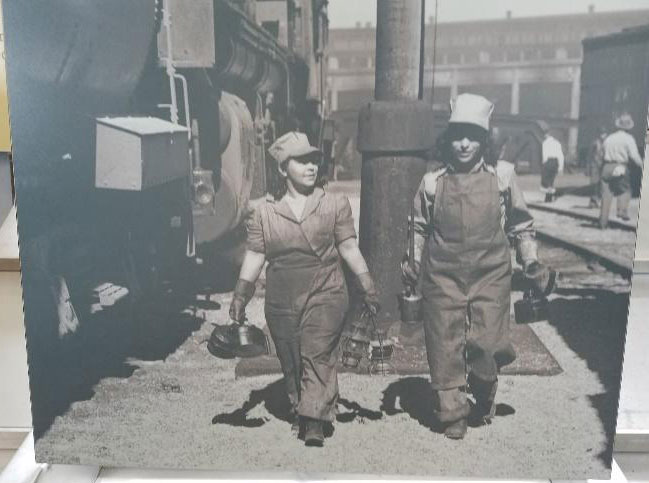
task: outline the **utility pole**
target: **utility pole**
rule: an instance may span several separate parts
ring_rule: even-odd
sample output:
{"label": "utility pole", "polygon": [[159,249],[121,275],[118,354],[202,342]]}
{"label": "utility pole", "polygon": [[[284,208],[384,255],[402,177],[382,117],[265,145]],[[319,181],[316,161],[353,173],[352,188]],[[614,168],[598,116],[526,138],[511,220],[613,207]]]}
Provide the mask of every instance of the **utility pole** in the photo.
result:
{"label": "utility pole", "polygon": [[363,158],[361,176],[360,248],[366,259],[378,289],[382,308],[378,321],[384,330],[400,319],[397,297],[402,291],[400,263],[407,246],[407,221],[416,189],[426,170],[426,152],[433,147],[433,114],[432,105],[420,100],[420,69],[423,69],[420,59],[423,0],[377,0],[375,100],[363,108],[359,115],[358,148]]}

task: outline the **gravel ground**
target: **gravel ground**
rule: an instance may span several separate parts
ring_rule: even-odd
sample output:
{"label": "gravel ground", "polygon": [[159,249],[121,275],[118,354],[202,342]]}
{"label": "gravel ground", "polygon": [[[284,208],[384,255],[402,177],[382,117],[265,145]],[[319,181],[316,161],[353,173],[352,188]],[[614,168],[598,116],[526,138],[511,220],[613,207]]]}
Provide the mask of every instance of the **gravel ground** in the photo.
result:
{"label": "gravel ground", "polygon": [[[535,324],[535,330],[563,368],[565,373],[553,377],[501,376],[498,415],[492,425],[470,429],[465,441],[453,443],[431,428],[430,395],[426,377],[371,377],[348,374],[339,376],[342,402],[334,434],[323,449],[308,449],[291,435],[283,402],[281,381],[272,375],[234,380],[234,361],[217,360],[208,354],[202,341],[208,336],[213,321],[223,322],[224,310],[204,310],[205,323],[163,361],[128,360],[135,370],[128,378],[103,378],[94,388],[90,400],[75,402],[65,414],[56,418],[53,425],[36,444],[38,458],[52,462],[112,466],[220,469],[226,471],[264,471],[275,470],[302,473],[364,473],[386,475],[454,476],[583,479],[587,477],[607,478],[608,471],[604,460],[608,451],[604,414],[600,399],[606,398],[599,367],[590,356],[571,346],[575,334],[565,335],[565,324],[579,324],[583,306],[577,297],[561,296],[557,301],[565,305],[566,320]],[[250,312],[250,319],[260,321],[262,299],[254,299]],[[610,331],[593,335],[602,346]],[[601,357],[613,356],[614,346],[602,351]],[[214,298],[227,307],[228,294]],[[623,308],[622,300],[611,299],[618,307]],[[589,315],[602,312],[595,307]],[[585,346],[587,354],[594,348]]]}
{"label": "gravel ground", "polygon": [[[306,474],[330,477],[345,475],[490,477],[495,478],[607,479],[617,399],[629,288],[621,278],[589,269],[580,258],[551,247],[541,247],[542,256],[562,263],[565,268],[560,290],[552,298],[552,319],[534,324],[534,330],[565,371],[557,376],[501,376],[499,385],[498,416],[490,426],[471,427],[466,438],[460,442],[446,440],[432,422],[430,392],[426,376],[384,376],[340,375],[341,402],[334,432],[321,449],[307,448],[290,433],[281,381],[275,375],[234,379],[235,361],[217,360],[208,353],[204,343],[214,323],[225,323],[231,294],[209,292],[208,298],[188,293],[177,299],[170,294],[129,330],[129,321],[105,320],[102,331],[115,330],[117,335],[102,334],[100,339],[65,352],[47,374],[51,389],[68,394],[67,403],[61,403],[36,444],[37,459],[56,463],[163,468],[206,468],[228,471],[251,471],[268,478],[270,469],[302,479]],[[248,311],[250,321],[263,326],[262,299],[256,296]]]}
{"label": "gravel ground", "polygon": [[577,244],[598,249],[605,253],[609,251],[632,262],[634,258],[636,237],[636,232],[612,228],[601,230],[586,221],[558,214],[536,210],[533,213],[536,227],[542,229],[551,234],[556,234]]}

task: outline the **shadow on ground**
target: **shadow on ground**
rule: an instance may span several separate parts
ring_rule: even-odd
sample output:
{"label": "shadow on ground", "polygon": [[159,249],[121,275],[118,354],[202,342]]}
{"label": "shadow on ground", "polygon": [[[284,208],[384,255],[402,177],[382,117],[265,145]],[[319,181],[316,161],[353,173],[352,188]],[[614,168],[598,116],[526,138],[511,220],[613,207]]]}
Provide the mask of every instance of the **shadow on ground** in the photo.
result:
{"label": "shadow on ground", "polygon": [[556,298],[551,303],[551,318],[550,323],[558,332],[570,348],[574,352],[587,363],[589,369],[595,373],[604,387],[605,392],[589,396],[591,404],[596,410],[606,433],[607,445],[604,451],[598,456],[609,467],[611,463],[621,377],[624,345],[628,312],[629,294],[617,294],[601,289],[559,289],[556,294],[572,298]]}
{"label": "shadow on ground", "polygon": [[[443,432],[443,428],[436,419],[433,412],[432,394],[429,381],[422,377],[405,377],[388,385],[383,394],[380,409],[376,411],[363,407],[359,403],[339,397],[336,421],[343,424],[358,421],[364,422],[381,420],[385,416],[392,416],[405,413],[411,418],[428,429],[439,433]],[[223,424],[246,428],[259,428],[271,420],[266,417],[249,417],[250,411],[262,405],[271,416],[287,423],[292,422],[290,406],[282,379],[278,379],[264,388],[252,391],[242,406],[231,412],[218,414],[213,417],[212,424]],[[516,413],[514,408],[506,404],[497,404],[496,417],[508,416]],[[482,426],[484,422],[475,416],[471,402],[472,410],[469,420],[470,427]],[[333,427],[329,424],[325,431],[327,438],[333,433]]]}
{"label": "shadow on ground", "polygon": [[[434,432],[442,433],[444,428],[435,417],[433,411],[433,401],[432,390],[428,379],[421,377],[405,377],[389,385],[384,392],[381,406],[381,410],[388,416],[403,413],[407,414],[421,425]],[[469,427],[477,427],[484,425],[483,420],[476,415],[474,403],[470,400],[471,411],[469,418]],[[507,404],[497,404],[496,411],[496,417],[502,417],[515,414],[515,409]]]}
{"label": "shadow on ground", "polygon": [[[80,324],[75,333],[66,335],[62,340],[50,328],[59,326],[55,308],[49,298],[44,296],[46,292],[35,287],[25,293],[25,301],[30,313],[26,325],[34,434],[35,439],[39,439],[50,427],[56,417],[65,414],[73,402],[91,399],[94,394],[93,387],[105,377],[126,378],[132,375],[137,367],[127,362],[132,359],[145,361],[162,360],[174,351],[204,322],[195,315],[199,305],[189,290],[182,283],[174,285],[179,289],[167,289],[164,293],[137,304],[122,303],[94,315],[79,313]],[[214,302],[203,301],[202,305],[209,304],[211,308],[219,308]]]}
{"label": "shadow on ground", "polygon": [[[267,418],[249,417],[248,413],[261,404],[271,416],[287,423],[292,422],[291,407],[287,396],[283,379],[279,379],[261,389],[251,391],[250,395],[240,408],[228,413],[220,413],[213,417],[212,424],[224,424],[241,427],[252,428],[263,426],[268,420]],[[338,413],[335,420],[340,423],[348,423],[357,419],[376,420],[381,419],[383,415],[380,411],[375,411],[362,407],[359,403],[342,398],[338,399]],[[328,437],[333,431],[330,426],[325,433]]]}

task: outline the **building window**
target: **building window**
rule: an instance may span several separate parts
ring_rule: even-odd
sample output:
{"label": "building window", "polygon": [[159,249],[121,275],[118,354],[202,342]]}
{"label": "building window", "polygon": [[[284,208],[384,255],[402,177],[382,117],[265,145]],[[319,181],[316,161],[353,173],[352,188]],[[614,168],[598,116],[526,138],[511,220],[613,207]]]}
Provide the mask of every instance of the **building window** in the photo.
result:
{"label": "building window", "polygon": [[460,54],[456,53],[450,53],[448,54],[447,55],[446,53],[448,62],[446,63],[452,64],[456,64],[460,63]]}
{"label": "building window", "polygon": [[489,63],[490,61],[490,56],[489,52],[484,51],[480,51],[479,56],[479,62],[482,63]]}
{"label": "building window", "polygon": [[563,47],[560,47],[556,49],[555,54],[555,59],[560,60],[564,60],[568,58],[568,54],[567,50]]}
{"label": "building window", "polygon": [[488,54],[490,59],[486,62],[493,62],[491,63],[500,62],[504,62],[507,60],[506,57],[506,52],[503,51],[499,49],[497,49]]}
{"label": "building window", "polygon": [[273,36],[273,38],[277,40],[279,37],[279,21],[266,21],[262,22],[262,28],[263,28]]}
{"label": "building window", "polygon": [[523,57],[523,52],[518,50],[511,49],[505,52],[505,61],[508,62],[518,62],[525,59]]}

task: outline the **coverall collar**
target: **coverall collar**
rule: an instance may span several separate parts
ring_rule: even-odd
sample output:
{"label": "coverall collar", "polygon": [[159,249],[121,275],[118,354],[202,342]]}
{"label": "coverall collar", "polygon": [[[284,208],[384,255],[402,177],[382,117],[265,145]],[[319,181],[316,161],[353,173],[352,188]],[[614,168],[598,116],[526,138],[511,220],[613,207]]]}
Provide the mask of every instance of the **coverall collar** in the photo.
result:
{"label": "coverall collar", "polygon": [[[485,162],[483,157],[481,160],[476,163],[476,165],[467,173],[474,173],[482,171],[487,171],[491,172],[493,171],[489,169],[489,167]],[[449,163],[446,166],[449,173],[451,174],[455,174],[456,172],[455,168],[454,168],[453,164]]]}
{"label": "coverall collar", "polygon": [[302,218],[298,221],[289,205],[283,198],[280,200],[275,200],[272,196],[268,196],[267,199],[273,206],[276,213],[296,223],[301,224],[312,214],[314,213],[318,206],[322,197],[324,196],[325,190],[321,187],[315,187],[312,193],[307,196]]}

